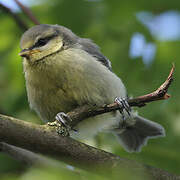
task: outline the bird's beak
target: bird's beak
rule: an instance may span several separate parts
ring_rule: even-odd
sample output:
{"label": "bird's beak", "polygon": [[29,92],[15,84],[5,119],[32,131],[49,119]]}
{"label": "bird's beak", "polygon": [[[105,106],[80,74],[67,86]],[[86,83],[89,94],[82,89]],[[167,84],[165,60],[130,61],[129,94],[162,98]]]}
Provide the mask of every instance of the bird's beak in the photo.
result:
{"label": "bird's beak", "polygon": [[29,56],[30,52],[30,50],[28,49],[23,49],[19,54],[20,56],[25,57]]}
{"label": "bird's beak", "polygon": [[35,53],[41,52],[39,51],[41,50],[33,49],[35,50],[31,49],[24,49],[18,54],[23,57],[28,57]]}

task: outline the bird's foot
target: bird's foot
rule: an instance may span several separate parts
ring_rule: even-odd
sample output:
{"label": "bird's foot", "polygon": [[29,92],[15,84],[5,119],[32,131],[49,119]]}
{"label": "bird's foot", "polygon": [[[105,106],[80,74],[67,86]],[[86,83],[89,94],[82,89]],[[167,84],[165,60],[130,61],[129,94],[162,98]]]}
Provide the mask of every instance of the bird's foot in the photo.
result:
{"label": "bird's foot", "polygon": [[72,129],[70,125],[69,125],[72,120],[71,119],[68,115],[63,112],[61,112],[57,114],[55,118],[55,121],[53,122],[48,122],[47,124],[50,126],[55,126],[56,128],[57,133],[63,136],[69,136],[69,133],[71,129]]}
{"label": "bird's foot", "polygon": [[116,96],[115,101],[119,106],[120,107],[119,112],[121,113],[122,117],[122,123],[121,124],[122,128],[126,128],[126,119],[124,113],[124,109],[126,111],[129,116],[131,116],[130,111],[131,113],[131,108],[128,103],[126,99],[124,98],[117,97]]}

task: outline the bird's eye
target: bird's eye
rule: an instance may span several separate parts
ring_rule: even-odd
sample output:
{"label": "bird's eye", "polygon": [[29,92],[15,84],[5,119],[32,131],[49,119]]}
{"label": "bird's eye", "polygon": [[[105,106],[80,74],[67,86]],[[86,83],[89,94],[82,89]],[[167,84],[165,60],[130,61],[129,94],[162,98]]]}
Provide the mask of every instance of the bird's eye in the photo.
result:
{"label": "bird's eye", "polygon": [[48,37],[42,38],[41,38],[30,48],[32,49],[37,47],[41,47],[45,45],[52,39],[58,35],[53,35]]}
{"label": "bird's eye", "polygon": [[40,39],[35,43],[34,47],[40,47],[46,45],[49,40],[50,39]]}

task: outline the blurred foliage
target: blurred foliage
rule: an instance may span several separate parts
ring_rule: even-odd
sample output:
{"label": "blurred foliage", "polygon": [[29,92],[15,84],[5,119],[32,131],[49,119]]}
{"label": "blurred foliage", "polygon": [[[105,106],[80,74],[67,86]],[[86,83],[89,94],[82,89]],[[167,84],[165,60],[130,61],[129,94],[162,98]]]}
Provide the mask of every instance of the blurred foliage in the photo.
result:
{"label": "blurred foliage", "polygon": [[[180,98],[179,94],[180,84],[178,80],[180,77],[180,55],[179,51],[180,45],[180,41],[159,41],[153,37],[147,28],[136,19],[136,13],[143,11],[149,11],[156,15],[171,10],[180,10],[180,4],[179,0],[168,1],[160,0],[153,1],[139,0],[134,1],[96,0],[45,0],[39,5],[31,7],[32,10],[41,23],[63,25],[69,28],[79,36],[91,38],[100,46],[103,53],[111,60],[114,72],[122,79],[126,86],[130,95],[136,96],[148,93],[155,89],[164,81],[168,74],[171,67],[171,63],[175,62],[176,67],[175,80],[169,92],[172,96],[169,100],[165,101],[150,103],[147,107],[139,109],[139,113],[147,118],[160,123],[165,127],[167,136],[164,138],[153,139],[148,142],[148,145],[143,148],[141,153],[129,153],[125,152],[112,135],[102,133],[91,143],[101,148],[112,152],[123,157],[136,160],[140,162],[164,169],[170,172],[178,174],[180,171],[180,158],[179,154],[180,146],[180,113],[179,109],[180,105]],[[17,25],[12,18],[0,10],[0,23],[1,21],[0,33],[0,113],[7,114],[28,121],[32,121],[37,123],[41,123],[36,114],[30,110],[28,105],[23,74],[21,58],[18,55],[19,49],[19,41],[23,32]],[[20,179],[24,180],[39,179],[70,179],[72,177],[79,179],[79,175],[74,176],[62,169],[62,171],[50,168],[39,168],[25,169],[19,163],[3,154],[0,154],[0,175],[1,179]],[[144,35],[147,41],[155,43],[157,49],[155,58],[153,62],[150,66],[146,67],[141,58],[131,59],[129,56],[129,49],[131,38],[136,31]],[[31,26],[34,25],[20,12],[16,12]],[[93,175],[88,175],[86,172],[85,178],[81,177],[81,179],[87,179],[87,177],[94,179],[102,179]]]}

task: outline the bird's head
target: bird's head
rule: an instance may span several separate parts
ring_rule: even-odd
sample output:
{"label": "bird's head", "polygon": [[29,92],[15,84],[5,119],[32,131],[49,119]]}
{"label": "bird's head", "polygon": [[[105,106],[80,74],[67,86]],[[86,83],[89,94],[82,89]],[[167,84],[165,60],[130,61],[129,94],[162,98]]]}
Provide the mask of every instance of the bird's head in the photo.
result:
{"label": "bird's head", "polygon": [[33,27],[28,30],[23,34],[20,42],[20,46],[22,50],[19,54],[21,56],[25,58],[31,62],[35,62],[44,59],[44,58],[69,47],[76,43],[77,36],[70,30],[62,26],[42,24],[43,25],[37,25]]}

